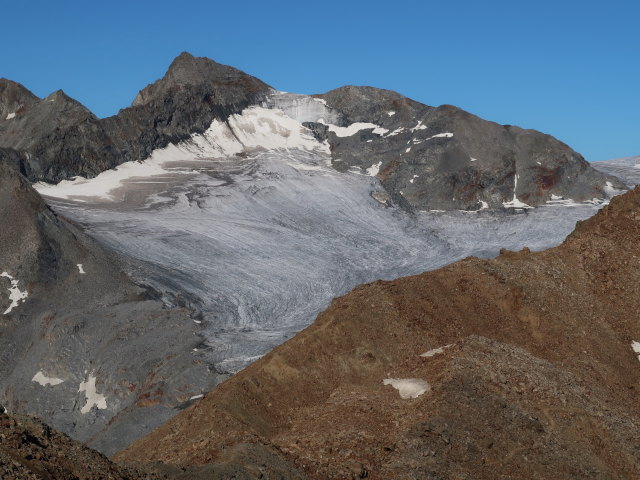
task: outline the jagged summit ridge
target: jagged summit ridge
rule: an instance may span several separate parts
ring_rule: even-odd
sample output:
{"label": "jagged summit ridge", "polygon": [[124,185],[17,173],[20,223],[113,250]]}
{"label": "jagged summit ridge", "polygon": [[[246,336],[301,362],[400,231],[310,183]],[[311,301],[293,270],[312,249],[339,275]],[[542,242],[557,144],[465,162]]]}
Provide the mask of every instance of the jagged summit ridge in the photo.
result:
{"label": "jagged summit ridge", "polygon": [[187,52],[183,52],[172,62],[163,78],[141,90],[133,102],[132,106],[144,105],[170,95],[174,95],[181,89],[206,86],[222,105],[231,104],[238,101],[243,94],[263,92],[273,90],[270,86],[236,68],[220,64],[206,57],[195,57]]}
{"label": "jagged summit ridge", "polygon": [[[581,156],[556,139],[538,132],[488,122],[452,106],[429,107],[392,91],[366,87],[346,86],[313,97],[284,95],[260,80],[237,69],[183,52],[172,63],[162,78],[141,90],[131,106],[106,119],[98,119],[86,109],[60,92],[33,104],[25,115],[0,123],[0,147],[13,148],[23,155],[23,169],[32,181],[56,182],[76,176],[91,177],[125,162],[147,159],[158,149],[187,140],[206,131],[214,121],[224,121],[232,115],[239,115],[249,107],[261,105],[282,109],[308,127],[321,143],[328,142],[334,168],[339,171],[357,171],[375,175],[389,194],[383,203],[397,205],[408,210],[478,210],[488,208],[526,208],[540,205],[556,197],[583,201],[607,198],[606,186],[622,188],[620,181],[592,169]],[[313,118],[320,110],[324,112],[320,118]]]}
{"label": "jagged summit ridge", "polygon": [[20,84],[4,78],[0,78],[0,122],[13,119],[18,115],[22,113],[39,100],[33,93]]}

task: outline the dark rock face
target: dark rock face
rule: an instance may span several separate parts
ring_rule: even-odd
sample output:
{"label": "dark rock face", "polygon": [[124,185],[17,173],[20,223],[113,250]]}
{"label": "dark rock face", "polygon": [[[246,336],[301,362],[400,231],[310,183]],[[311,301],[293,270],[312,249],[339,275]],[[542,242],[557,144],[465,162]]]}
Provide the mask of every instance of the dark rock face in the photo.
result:
{"label": "dark rock face", "polygon": [[18,117],[27,111],[33,105],[40,101],[40,99],[23,86],[15,82],[0,77],[0,123],[4,121]]}
{"label": "dark rock face", "polygon": [[[24,169],[31,181],[56,182],[76,176],[92,177],[103,171],[127,161],[144,160],[155,149],[187,139],[190,135],[205,131],[214,119],[223,120],[258,100],[271,87],[240,71],[205,58],[195,58],[184,52],[171,65],[165,77],[141,91],[130,108],[121,110],[116,116],[99,119],[77,102],[59,91],[42,100],[31,98],[32,105],[25,113],[0,123],[0,147],[12,148],[24,153],[26,157]],[[12,90],[21,88],[12,83]]]}
{"label": "dark rock face", "polygon": [[355,166],[365,170],[376,165],[378,177],[394,201],[402,206],[419,210],[438,209],[477,210],[481,208],[515,207],[524,204],[537,207],[555,195],[580,201],[606,197],[605,186],[607,181],[617,189],[625,186],[616,179],[596,171],[577,153],[555,138],[536,131],[486,121],[453,106],[445,105],[435,108],[420,104],[393,92],[367,87],[341,87],[321,96],[340,116],[344,125],[356,122],[377,124],[388,131],[381,135],[365,128],[353,136],[340,137],[330,132],[318,136],[329,141],[335,168],[345,170]]}

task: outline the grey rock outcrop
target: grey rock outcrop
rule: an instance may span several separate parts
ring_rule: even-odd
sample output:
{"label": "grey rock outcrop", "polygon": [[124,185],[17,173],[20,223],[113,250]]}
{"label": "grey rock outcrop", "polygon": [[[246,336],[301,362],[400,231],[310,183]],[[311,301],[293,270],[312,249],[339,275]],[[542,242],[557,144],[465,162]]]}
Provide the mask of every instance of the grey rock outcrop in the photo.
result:
{"label": "grey rock outcrop", "polygon": [[158,298],[158,293],[134,284],[124,272],[128,261],[104,249],[75,226],[51,211],[18,170],[19,154],[8,150],[0,150],[0,306],[0,401],[10,412],[22,412],[46,418],[52,426],[108,454],[125,446],[140,435],[171,417],[195,395],[207,390],[224,378],[195,358],[192,351],[200,342],[197,325],[185,308],[170,308]]}
{"label": "grey rock outcrop", "polygon": [[29,108],[40,100],[37,96],[20,84],[4,78],[0,78],[0,122],[12,119],[26,112]]}
{"label": "grey rock outcrop", "polygon": [[380,135],[371,129],[363,129],[354,135],[341,137],[331,132],[316,135],[330,142],[334,167],[345,170],[355,167],[365,170],[374,166],[377,176],[395,203],[410,209],[473,210],[481,209],[540,205],[551,199],[553,195],[580,201],[606,197],[607,182],[615,188],[624,188],[623,184],[614,177],[595,171],[577,152],[551,136],[532,130],[489,122],[453,106],[430,107],[411,100],[394,92],[368,87],[346,86],[315,97],[325,99],[328,106],[338,114],[344,126],[357,122],[377,125],[386,131]]}
{"label": "grey rock outcrop", "polygon": [[[205,58],[195,58],[186,52],[175,59],[162,79],[148,86],[139,93],[131,107],[122,110],[115,116],[99,119],[77,102],[59,91],[42,100],[30,98],[30,107],[23,113],[0,123],[0,147],[13,148],[25,155],[24,170],[31,181],[56,182],[76,176],[92,177],[103,171],[127,161],[144,160],[153,150],[187,139],[193,134],[205,131],[214,119],[225,120],[230,114],[239,112],[259,99],[270,87],[259,80],[240,71]],[[11,90],[27,90],[11,82]],[[11,109],[17,103],[14,101],[0,108]],[[4,98],[0,96],[0,102],[4,104]]]}

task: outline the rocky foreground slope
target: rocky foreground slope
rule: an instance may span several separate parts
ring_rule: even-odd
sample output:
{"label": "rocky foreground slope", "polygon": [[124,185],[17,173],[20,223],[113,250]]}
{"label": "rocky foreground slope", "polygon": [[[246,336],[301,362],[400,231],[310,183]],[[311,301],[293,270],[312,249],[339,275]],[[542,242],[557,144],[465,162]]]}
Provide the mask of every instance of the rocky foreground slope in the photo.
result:
{"label": "rocky foreground slope", "polygon": [[118,480],[149,480],[165,478],[116,465],[104,456],[62,434],[58,433],[42,422],[32,417],[7,415],[0,412],[0,477],[4,480]]}
{"label": "rocky foreground slope", "polygon": [[624,186],[616,179],[596,171],[575,151],[552,137],[530,130],[488,122],[452,106],[430,107],[389,91],[368,87],[344,87],[313,97],[278,92],[258,79],[231,67],[183,53],[173,61],[164,77],[140,91],[131,106],[108,118],[99,119],[83,106],[59,90],[40,100],[22,86],[4,79],[0,81],[0,147],[15,149],[21,156],[22,169],[30,180],[54,183],[77,176],[91,177],[125,162],[148,159],[155,150],[204,134],[216,122],[228,124],[230,140],[243,138],[229,123],[230,117],[254,106],[283,109],[286,114],[299,121],[330,147],[333,166],[340,171],[354,170],[378,177],[387,194],[377,197],[382,203],[399,205],[406,209],[477,210],[487,208],[523,208],[542,204],[556,197],[583,201],[606,198],[607,188]]}
{"label": "rocky foreground slope", "polygon": [[637,240],[640,236],[640,188],[614,199],[594,217],[579,224],[561,246],[542,252],[505,252],[493,260],[469,258],[438,270],[397,280],[364,285],[336,300],[311,326],[223,384],[170,421],[116,456],[118,460],[193,465],[217,464],[242,445],[276,450],[309,478],[504,479],[637,478],[640,474],[640,319],[640,259]]}

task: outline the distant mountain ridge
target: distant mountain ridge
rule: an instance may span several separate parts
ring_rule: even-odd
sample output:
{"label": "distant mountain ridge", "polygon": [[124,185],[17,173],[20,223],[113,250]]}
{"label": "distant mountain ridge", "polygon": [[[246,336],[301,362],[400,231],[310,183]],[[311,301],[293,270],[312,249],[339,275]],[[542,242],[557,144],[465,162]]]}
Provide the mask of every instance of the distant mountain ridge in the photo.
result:
{"label": "distant mountain ridge", "polygon": [[[617,179],[596,171],[578,154],[558,140],[535,131],[488,122],[452,106],[429,107],[394,92],[368,87],[346,86],[311,98],[324,102],[323,118],[295,118],[312,130],[319,142],[327,142],[330,148],[333,166],[340,171],[354,170],[376,176],[389,195],[380,202],[397,204],[408,210],[478,210],[488,208],[526,208],[543,204],[555,196],[581,201],[607,198],[607,187],[624,188]],[[241,71],[205,58],[196,58],[185,52],[173,61],[164,77],[140,91],[130,107],[111,117],[100,119],[59,90],[41,101],[23,87],[4,80],[4,94],[0,95],[0,147],[15,149],[21,155],[24,172],[30,180],[54,183],[77,176],[91,177],[125,162],[147,159],[154,150],[189,139],[192,135],[204,133],[214,120],[223,121],[253,105],[269,105],[278,108],[271,98],[281,94],[265,83]]]}
{"label": "distant mountain ridge", "polygon": [[[76,176],[93,177],[103,171],[125,162],[146,159],[155,149],[187,139],[190,135],[205,131],[214,119],[224,120],[229,114],[242,110],[270,89],[267,85],[235,69],[184,53],[171,64],[165,77],[141,91],[131,107],[123,109],[115,116],[100,119],[61,91],[56,92],[45,99],[28,103],[12,118],[0,120],[0,147],[13,148],[23,155],[24,170],[31,181],[56,182]],[[11,108],[8,103],[0,108],[5,111]]]}

